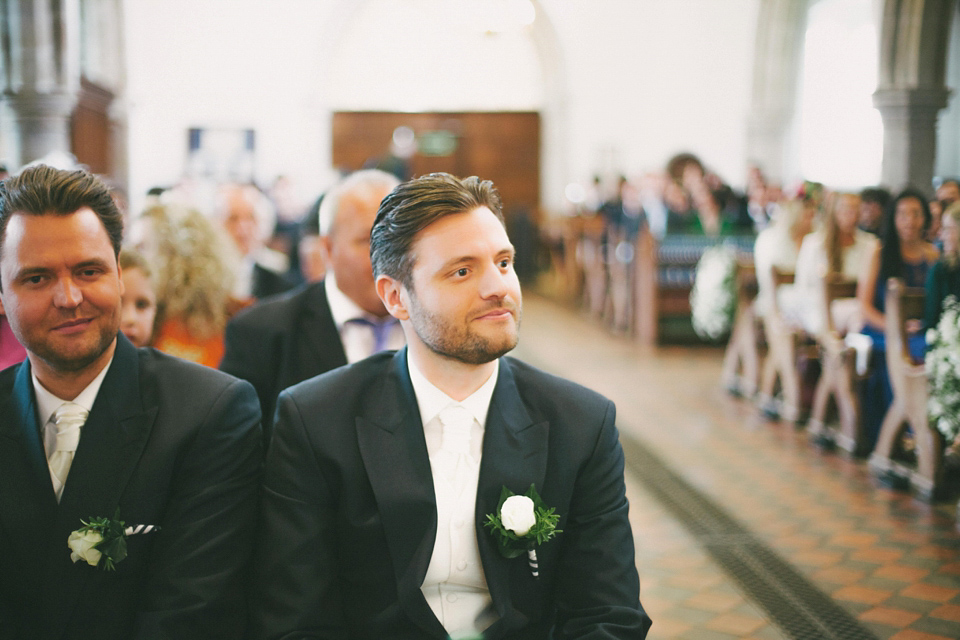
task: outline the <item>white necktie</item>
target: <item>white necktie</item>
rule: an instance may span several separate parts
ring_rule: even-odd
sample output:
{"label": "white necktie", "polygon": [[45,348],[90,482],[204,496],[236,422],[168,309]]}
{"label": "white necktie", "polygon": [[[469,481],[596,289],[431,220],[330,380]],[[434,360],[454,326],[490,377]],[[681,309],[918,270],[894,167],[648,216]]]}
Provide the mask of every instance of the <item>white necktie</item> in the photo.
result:
{"label": "white necktie", "polygon": [[470,454],[471,434],[473,428],[474,418],[467,409],[460,405],[450,405],[440,412],[439,417],[442,427],[441,445],[438,454],[438,460],[442,466],[440,471],[453,485],[457,494],[463,491],[466,475],[472,462]]}
{"label": "white necktie", "polygon": [[61,405],[54,413],[53,420],[57,430],[56,443],[55,448],[48,461],[51,477],[58,502],[59,502],[75,453],[79,441],[81,428],[87,419],[88,411],[79,405],[68,402]]}

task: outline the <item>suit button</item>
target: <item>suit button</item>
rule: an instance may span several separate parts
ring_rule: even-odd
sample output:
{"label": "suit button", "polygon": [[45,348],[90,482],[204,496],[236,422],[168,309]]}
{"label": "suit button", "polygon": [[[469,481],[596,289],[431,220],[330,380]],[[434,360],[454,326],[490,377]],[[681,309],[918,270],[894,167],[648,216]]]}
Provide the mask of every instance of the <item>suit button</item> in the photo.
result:
{"label": "suit button", "polygon": [[457,594],[453,593],[448,593],[450,594],[447,594],[446,598],[448,602],[452,603],[457,602],[458,598]]}
{"label": "suit button", "polygon": [[467,566],[467,562],[465,561],[460,561],[457,565],[457,570],[462,572],[466,570]]}

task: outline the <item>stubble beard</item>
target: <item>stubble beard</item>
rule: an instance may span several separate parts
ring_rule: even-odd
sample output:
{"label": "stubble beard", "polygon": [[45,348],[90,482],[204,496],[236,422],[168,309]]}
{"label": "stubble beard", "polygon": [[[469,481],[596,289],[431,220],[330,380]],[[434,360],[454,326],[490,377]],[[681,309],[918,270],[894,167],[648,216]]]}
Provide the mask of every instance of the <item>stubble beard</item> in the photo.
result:
{"label": "stubble beard", "polygon": [[101,327],[96,343],[90,348],[76,353],[69,353],[63,349],[59,349],[50,342],[38,342],[29,346],[28,350],[42,360],[53,370],[64,373],[79,373],[97,361],[107,350],[119,333],[119,323],[114,327],[107,325]]}
{"label": "stubble beard", "polygon": [[504,331],[499,340],[488,338],[473,331],[468,327],[456,327],[442,317],[427,310],[421,305],[411,290],[411,322],[414,330],[420,339],[431,351],[440,356],[470,365],[479,365],[488,363],[499,358],[514,349],[518,342],[518,336],[522,310],[520,306],[502,301],[489,309],[502,308],[510,308],[515,318],[515,332]]}

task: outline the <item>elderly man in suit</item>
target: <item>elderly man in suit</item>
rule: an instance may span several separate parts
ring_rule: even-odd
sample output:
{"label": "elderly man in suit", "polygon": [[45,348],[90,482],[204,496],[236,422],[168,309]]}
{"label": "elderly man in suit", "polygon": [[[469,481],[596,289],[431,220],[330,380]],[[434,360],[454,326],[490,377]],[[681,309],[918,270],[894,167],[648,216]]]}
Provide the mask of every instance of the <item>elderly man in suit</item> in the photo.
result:
{"label": "elderly man in suit", "polygon": [[226,332],[226,351],[220,366],[221,370],[251,382],[257,390],[264,416],[264,431],[268,439],[277,397],[283,389],[332,369],[364,358],[384,348],[396,348],[403,345],[403,333],[376,295],[369,255],[370,230],[381,201],[399,182],[392,175],[376,170],[364,170],[353,174],[334,187],[323,199],[318,214],[321,238],[330,260],[326,279],[263,301],[239,313],[228,325]]}
{"label": "elderly man in suit", "polygon": [[[252,551],[262,456],[259,407],[252,386],[230,376],[147,349],[135,349],[119,331],[123,287],[117,262],[123,222],[106,186],[91,174],[36,166],[0,184],[0,310],[27,351],[27,360],[0,373],[0,604],[0,638],[62,639],[237,638],[243,633],[247,613],[243,585]],[[146,533],[126,535],[126,556],[105,545],[111,536],[78,536],[84,525],[105,519],[155,528]],[[87,545],[67,546],[72,538],[86,539]]]}
{"label": "elderly man in suit", "polygon": [[[297,385],[280,395],[274,435],[266,466],[257,556],[253,630],[256,638],[644,638],[650,622],[642,608],[623,475],[623,457],[610,400],[505,356],[517,343],[522,298],[514,267],[514,250],[505,232],[499,198],[491,182],[433,173],[398,186],[381,204],[370,241],[378,296],[404,329],[408,347],[394,353],[383,353]],[[533,486],[543,512],[521,499],[509,510],[499,502],[507,493],[526,494]],[[538,540],[534,532],[548,529],[550,508],[558,518],[552,539]],[[485,527],[489,515],[500,524]]]}

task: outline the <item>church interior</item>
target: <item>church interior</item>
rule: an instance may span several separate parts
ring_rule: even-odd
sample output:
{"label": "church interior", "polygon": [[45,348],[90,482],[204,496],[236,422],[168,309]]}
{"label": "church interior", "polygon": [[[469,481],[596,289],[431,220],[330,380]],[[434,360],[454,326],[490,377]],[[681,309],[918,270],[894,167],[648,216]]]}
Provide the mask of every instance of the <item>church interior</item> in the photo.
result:
{"label": "church interior", "polygon": [[[86,168],[109,181],[126,211],[129,239],[158,202],[177,201],[214,217],[218,184],[254,184],[273,205],[263,240],[288,283],[323,278],[324,263],[311,252],[319,197],[344,174],[377,167],[403,179],[436,171],[493,180],[500,192],[526,300],[517,358],[600,392],[616,403],[643,605],[654,621],[649,638],[699,640],[802,638],[928,640],[960,639],[960,422],[960,354],[959,308],[937,305],[937,324],[926,324],[926,363],[905,345],[925,316],[924,281],[874,285],[886,304],[885,351],[862,351],[835,303],[858,302],[860,275],[842,282],[817,274],[825,317],[816,331],[791,318],[781,287],[800,289],[801,269],[760,260],[760,233],[787,228],[786,217],[809,215],[807,231],[830,228],[849,206],[877,247],[887,243],[878,221],[870,232],[864,213],[881,191],[880,215],[894,230],[897,202],[913,197],[925,211],[924,238],[957,270],[960,181],[960,0],[92,0],[9,0],[0,4],[0,163],[10,176],[32,162]],[[870,386],[881,369],[893,399]],[[952,371],[933,375],[936,348]]]}

